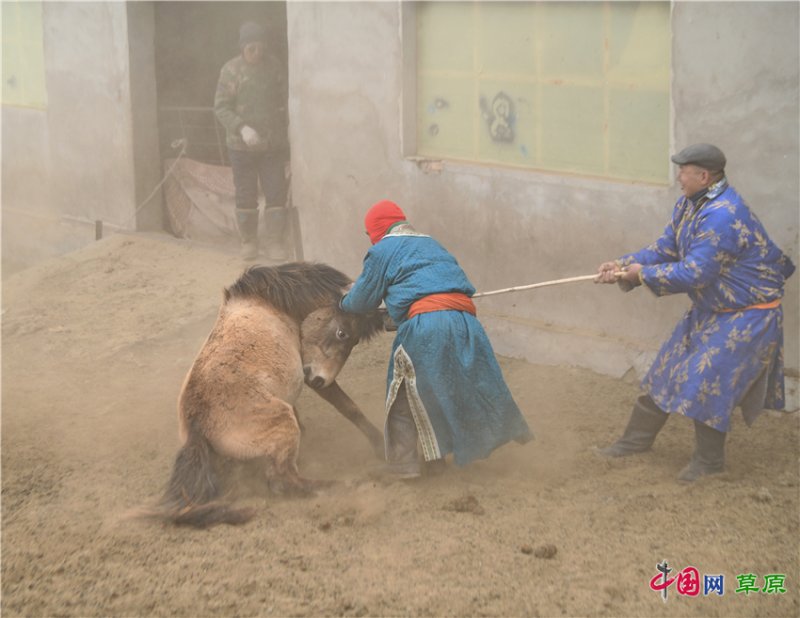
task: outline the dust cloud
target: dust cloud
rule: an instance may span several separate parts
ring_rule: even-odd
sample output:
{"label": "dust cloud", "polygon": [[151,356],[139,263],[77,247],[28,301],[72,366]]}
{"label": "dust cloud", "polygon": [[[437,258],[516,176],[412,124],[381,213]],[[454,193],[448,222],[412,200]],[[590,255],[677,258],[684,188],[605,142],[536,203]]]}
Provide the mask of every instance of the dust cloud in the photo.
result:
{"label": "dust cloud", "polygon": [[[297,615],[436,615],[797,616],[799,515],[798,415],[765,414],[749,431],[737,415],[728,444],[728,472],[687,487],[674,480],[692,451],[692,429],[682,418],[669,419],[652,452],[617,461],[598,460],[591,447],[606,444],[621,431],[637,393],[635,386],[576,368],[535,365],[508,358],[499,359],[510,388],[535,433],[533,443],[505,445],[486,460],[413,482],[384,483],[374,474],[380,465],[363,436],[309,389],[303,392],[297,405],[304,426],[299,465],[305,477],[340,481],[337,485],[309,499],[275,498],[257,487],[242,487],[235,502],[258,509],[254,520],[242,527],[219,526],[204,532],[120,518],[127,510],[157,497],[167,481],[178,446],[176,403],[183,379],[213,324],[224,289],[242,270],[238,257],[158,235],[119,235],[3,279],[2,430],[2,611],[4,616]],[[356,348],[338,381],[376,426],[382,426],[386,368],[392,338],[389,334]],[[702,574],[725,574],[725,595],[683,597],[672,590],[667,604],[648,585],[664,558],[676,572],[693,565]],[[736,594],[737,574],[786,574],[785,593]]]}

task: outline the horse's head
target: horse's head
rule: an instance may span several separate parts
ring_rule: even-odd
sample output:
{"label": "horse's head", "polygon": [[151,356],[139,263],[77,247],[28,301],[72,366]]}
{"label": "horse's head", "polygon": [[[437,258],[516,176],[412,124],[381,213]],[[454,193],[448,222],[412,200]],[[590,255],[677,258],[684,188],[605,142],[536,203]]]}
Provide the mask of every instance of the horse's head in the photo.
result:
{"label": "horse's head", "polygon": [[342,312],[335,304],[312,311],[301,324],[302,361],[306,383],[314,389],[324,388],[331,385],[346,362],[354,346],[360,341],[368,339],[376,333],[384,329],[384,319],[378,311],[370,314],[357,314]]}

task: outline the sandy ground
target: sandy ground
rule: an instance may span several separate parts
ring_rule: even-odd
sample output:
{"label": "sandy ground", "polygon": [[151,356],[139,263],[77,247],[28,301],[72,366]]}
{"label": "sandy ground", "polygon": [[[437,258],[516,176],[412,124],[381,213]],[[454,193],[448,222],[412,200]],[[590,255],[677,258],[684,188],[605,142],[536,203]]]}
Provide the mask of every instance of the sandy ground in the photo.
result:
{"label": "sandy ground", "polygon": [[[321,399],[306,391],[298,405],[307,429],[301,449],[301,469],[306,476],[344,481],[324,495],[306,499],[274,498],[257,493],[243,496],[242,503],[258,506],[258,517],[243,527],[218,526],[205,532],[124,519],[125,512],[158,496],[166,481],[178,446],[175,406],[181,383],[215,318],[223,287],[233,281],[243,266],[234,256],[151,236],[117,235],[63,258],[15,274],[3,280],[2,353],[2,612],[4,616],[321,616],[326,615],[571,616],[799,616],[798,415],[767,413],[749,430],[738,415],[728,444],[729,472],[687,487],[674,480],[692,451],[692,428],[685,418],[670,419],[651,453],[609,462],[593,455],[592,446],[608,444],[625,424],[637,387],[575,368],[538,365],[500,357],[508,383],[538,438],[527,446],[507,445],[487,460],[412,483],[375,481],[376,461],[362,436]],[[382,426],[385,369],[391,334],[356,349],[339,381],[377,426]],[[664,558],[675,571],[694,565],[701,574],[724,575],[724,595],[681,596],[672,584],[666,603],[647,586]],[[762,587],[765,574],[784,574],[785,593],[735,593],[739,574],[754,574]]]}

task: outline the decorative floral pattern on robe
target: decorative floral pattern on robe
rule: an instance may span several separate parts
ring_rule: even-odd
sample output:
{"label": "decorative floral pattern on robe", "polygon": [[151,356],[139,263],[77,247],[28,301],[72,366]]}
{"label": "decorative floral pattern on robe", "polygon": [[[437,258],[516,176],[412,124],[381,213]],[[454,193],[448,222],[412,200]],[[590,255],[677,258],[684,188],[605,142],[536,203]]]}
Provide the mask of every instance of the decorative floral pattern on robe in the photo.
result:
{"label": "decorative floral pattern on robe", "polygon": [[733,408],[741,406],[747,423],[751,424],[763,408],[780,409],[784,406],[783,345],[782,307],[750,308],[782,299],[785,280],[796,270],[793,263],[770,239],[763,226],[736,191],[724,179],[710,187],[708,192],[695,203],[684,197],[676,203],[672,219],[659,239],[648,247],[619,259],[620,266],[642,263],[641,280],[656,296],[685,292],[694,303],[660,350],[642,385],[659,407],[666,412],[683,414],[721,431],[728,431]]}

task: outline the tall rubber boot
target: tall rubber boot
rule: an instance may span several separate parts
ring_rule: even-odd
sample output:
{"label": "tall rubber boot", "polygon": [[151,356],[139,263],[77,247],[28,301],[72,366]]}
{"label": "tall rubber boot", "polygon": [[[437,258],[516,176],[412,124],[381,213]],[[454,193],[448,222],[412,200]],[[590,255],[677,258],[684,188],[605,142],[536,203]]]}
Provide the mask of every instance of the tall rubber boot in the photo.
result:
{"label": "tall rubber boot", "polygon": [[242,209],[236,208],[236,219],[241,241],[241,255],[242,259],[250,261],[255,260],[258,256],[259,247],[258,244],[258,227],[259,213],[257,209]]}
{"label": "tall rubber boot", "polygon": [[664,425],[669,415],[659,409],[649,396],[644,395],[639,397],[633,408],[630,419],[622,436],[610,446],[597,450],[598,454],[608,457],[619,457],[647,451],[651,448],[658,433]]}
{"label": "tall rubber boot", "polygon": [[287,258],[287,226],[288,216],[287,209],[283,207],[271,207],[265,208],[264,215],[265,231],[266,255],[269,260],[276,261],[285,261]]}
{"label": "tall rubber boot", "polygon": [[702,476],[718,474],[724,471],[724,448],[727,432],[721,432],[695,420],[695,438],[696,442],[695,449],[689,464],[679,473],[678,480],[692,483]]}
{"label": "tall rubber boot", "polygon": [[388,416],[387,423],[387,435],[386,452],[388,462],[386,468],[387,472],[393,476],[404,479],[416,478],[421,476],[422,469],[417,449],[417,430],[407,396],[405,383],[400,388]]}

